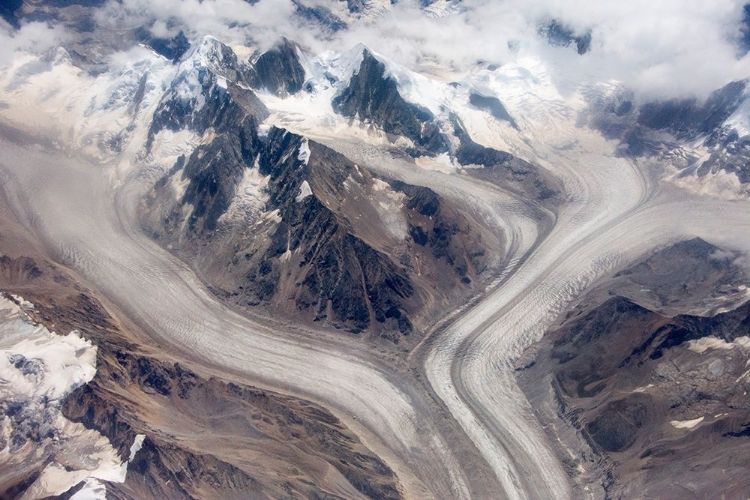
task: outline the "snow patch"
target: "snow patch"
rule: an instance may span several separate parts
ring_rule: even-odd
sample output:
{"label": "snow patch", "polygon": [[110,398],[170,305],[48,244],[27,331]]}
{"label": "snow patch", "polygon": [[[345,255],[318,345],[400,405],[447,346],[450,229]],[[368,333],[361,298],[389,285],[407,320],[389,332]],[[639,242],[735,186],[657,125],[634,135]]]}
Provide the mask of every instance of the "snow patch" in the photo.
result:
{"label": "snow patch", "polygon": [[706,418],[702,416],[698,418],[690,420],[686,420],[682,421],[674,420],[670,421],[670,424],[674,427],[680,429],[692,429],[702,422]]}
{"label": "snow patch", "polygon": [[258,126],[258,136],[262,138],[263,138],[267,137],[269,133],[272,126],[270,123],[263,123]]}
{"label": "snow patch", "polygon": [[400,95],[407,101],[427,109],[437,117],[443,113],[443,107],[449,104],[450,98],[455,94],[455,90],[446,83],[435,80],[414,72],[387,59],[373,53],[376,58],[385,65],[385,78],[391,78],[396,82]]}
{"label": "snow patch", "polygon": [[407,238],[408,232],[408,225],[403,210],[405,195],[402,193],[394,190],[385,182],[379,179],[373,179],[372,192],[373,205],[385,227],[397,240],[401,241]]}
{"label": "snow patch", "polygon": [[310,186],[307,180],[304,180],[300,187],[300,192],[296,198],[295,199],[296,202],[300,202],[309,196],[312,195],[312,191]]}
{"label": "snow patch", "polygon": [[750,135],[750,96],[747,96],[741,104],[725,123],[724,125],[735,130],[740,137]]}
{"label": "snow patch", "polygon": [[265,208],[269,198],[266,189],[268,182],[268,176],[264,176],[260,173],[259,164],[259,159],[256,157],[255,163],[253,168],[246,168],[243,173],[243,177],[238,186],[235,195],[226,213],[220,217],[219,221],[240,222],[249,225],[259,220]]}
{"label": "snow patch", "polygon": [[141,449],[146,436],[143,434],[137,434],[135,438],[133,443],[130,448],[130,453],[128,463],[132,462],[136,455]]}
{"label": "snow patch", "polygon": [[310,157],[310,152],[309,143],[307,138],[303,138],[303,139],[299,147],[298,160],[304,163],[304,165],[308,165]]}
{"label": "snow patch", "polygon": [[173,89],[173,94],[175,98],[185,103],[195,100],[194,111],[199,111],[206,105],[206,99],[203,90],[203,86],[199,78],[201,67],[195,59],[189,59],[180,64],[180,72],[176,79],[176,84]]}
{"label": "snow patch", "polygon": [[709,350],[729,350],[740,346],[746,348],[750,347],[750,337],[739,337],[732,342],[727,342],[722,339],[714,337],[705,337],[698,339],[689,341],[687,346],[690,351],[702,354]]}
{"label": "snow patch", "polygon": [[415,159],[415,163],[421,168],[428,170],[450,174],[451,173],[455,173],[457,169],[449,155],[446,152],[435,157],[422,156]]}
{"label": "snow patch", "polygon": [[209,143],[213,139],[214,135],[213,131],[208,131],[203,138],[193,131],[185,129],[176,132],[166,129],[158,132],[154,137],[150,158],[150,162],[158,165],[166,169],[171,168],[177,160],[179,156],[189,157],[198,145]]}
{"label": "snow patch", "polygon": [[311,79],[317,82],[332,82],[338,86],[344,87],[348,84],[351,77],[359,71],[364,57],[365,45],[358,43],[348,51],[340,53],[329,51],[324,52],[316,57],[312,58],[305,57],[300,61],[307,75],[310,75]]}
{"label": "snow patch", "polygon": [[655,384],[647,384],[649,385],[639,387],[633,390],[632,392],[635,393],[641,393],[645,392],[649,389],[655,386],[653,385]]}
{"label": "snow patch", "polygon": [[94,478],[89,478],[84,481],[84,487],[71,497],[71,500],[107,500],[106,491],[107,493],[106,486],[98,480]]}
{"label": "snow patch", "polygon": [[81,338],[79,332],[72,332],[65,336],[56,335],[37,325],[27,324],[28,320],[20,307],[4,298],[0,298],[0,313],[4,321],[0,328],[3,337],[0,343],[0,378],[8,383],[0,391],[4,399],[26,397],[32,401],[50,400],[58,401],[74,389],[91,381],[96,373],[96,348],[91,342]]}

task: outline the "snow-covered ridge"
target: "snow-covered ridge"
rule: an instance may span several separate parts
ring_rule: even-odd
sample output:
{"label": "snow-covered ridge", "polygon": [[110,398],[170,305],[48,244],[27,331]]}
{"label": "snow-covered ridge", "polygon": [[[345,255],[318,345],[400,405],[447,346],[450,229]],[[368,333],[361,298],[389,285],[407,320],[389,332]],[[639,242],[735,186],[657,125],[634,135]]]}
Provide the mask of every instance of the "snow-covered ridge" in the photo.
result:
{"label": "snow-covered ridge", "polygon": [[[359,70],[366,50],[385,66],[385,78],[393,78],[404,100],[431,111],[449,141],[453,140],[450,116],[457,116],[473,141],[545,166],[536,143],[563,149],[589,142],[586,153],[611,155],[617,145],[603,139],[600,133],[579,127],[576,119],[586,108],[592,86],[584,87],[576,82],[559,82],[552,79],[553,71],[540,60],[524,57],[499,68],[479,68],[468,74],[423,75],[395,63],[357,43],[350,50],[309,55],[298,47],[296,51],[307,77],[304,91],[282,98],[260,91],[256,93],[273,114],[266,122],[312,137],[348,137],[379,144],[409,147],[409,139],[388,137],[372,123],[341,117],[333,111],[331,103]],[[206,36],[194,41],[191,48],[176,66],[148,49],[137,46],[109,57],[108,71],[95,75],[89,74],[74,65],[65,49],[57,48],[41,56],[19,54],[0,77],[0,85],[7,91],[0,98],[0,119],[51,137],[68,147],[72,146],[105,162],[115,164],[121,178],[140,168],[157,169],[162,174],[174,164],[174,155],[160,156],[159,151],[170,149],[189,154],[203,139],[198,137],[182,143],[156,144],[149,157],[143,152],[154,111],[166,92],[198,112],[216,92],[226,91],[231,82],[244,86],[242,74],[251,62],[239,59],[233,50],[214,37]],[[518,131],[468,102],[472,92],[499,99],[518,125]],[[738,131],[740,136],[750,134],[750,104],[746,101],[724,125]],[[717,191],[704,187],[730,183],[728,190],[739,192],[734,174],[701,179],[701,193]],[[674,176],[673,181],[686,189],[695,190],[690,181]],[[448,170],[457,172],[462,165],[449,165]],[[604,82],[599,85],[604,89],[613,82]]]}
{"label": "snow-covered ridge", "polygon": [[[13,471],[15,467],[40,467],[41,474],[25,493],[25,498],[40,498],[62,494],[82,481],[87,483],[77,498],[103,498],[107,490],[100,481],[124,482],[126,475],[128,462],[123,463],[107,438],[95,431],[86,429],[83,425],[69,421],[61,414],[61,405],[65,397],[78,387],[91,381],[95,375],[97,347],[74,331],[63,337],[34,323],[24,311],[30,309],[30,304],[19,297],[0,296],[0,410],[0,465],[5,472]],[[145,438],[139,437],[131,450],[131,460]]]}
{"label": "snow-covered ridge", "polygon": [[307,80],[315,87],[316,91],[327,90],[332,88],[339,89],[345,87],[353,75],[358,72],[362,63],[366,48],[363,44],[359,43],[349,50],[341,52],[326,51],[314,57],[302,51],[298,51],[300,62],[305,70]]}
{"label": "snow-covered ridge", "polygon": [[736,131],[740,137],[750,136],[750,92],[746,91],[743,102],[733,114],[729,118],[725,123],[725,126]]}

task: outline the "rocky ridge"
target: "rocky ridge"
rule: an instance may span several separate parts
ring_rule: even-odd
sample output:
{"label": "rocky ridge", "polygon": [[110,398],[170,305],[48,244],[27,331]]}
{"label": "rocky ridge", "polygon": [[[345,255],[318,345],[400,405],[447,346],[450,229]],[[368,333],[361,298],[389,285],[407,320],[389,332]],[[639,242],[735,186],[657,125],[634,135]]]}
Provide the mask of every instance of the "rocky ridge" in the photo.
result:
{"label": "rocky ridge", "polygon": [[[279,128],[260,129],[267,110],[252,91],[241,88],[248,74],[226,46],[210,39],[192,53],[156,109],[149,132],[150,148],[159,132],[187,130],[208,138],[187,156],[183,155],[155,186],[142,205],[142,221],[155,238],[193,263],[213,285],[216,293],[241,306],[267,306],[276,311],[315,321],[325,321],[357,333],[370,329],[398,340],[388,332],[412,333],[415,319],[429,314],[424,305],[435,301],[428,277],[453,290],[469,290],[490,262],[483,232],[472,220],[428,189],[382,179],[330,149],[304,137]],[[270,85],[277,85],[289,71],[296,75],[291,43],[283,43],[267,64],[280,70]],[[284,86],[281,93],[298,91],[299,78],[292,87]],[[506,164],[513,157],[509,155],[500,159]]]}
{"label": "rocky ridge", "polygon": [[578,485],[582,496],[616,498],[679,496],[685,498],[733,497],[748,487],[742,464],[750,452],[747,429],[750,418],[746,365],[750,356],[750,305],[747,301],[747,275],[736,262],[737,257],[699,240],[691,240],[663,250],[639,264],[617,274],[611,281],[588,293],[540,343],[529,350],[518,363],[518,377],[534,408],[566,455],[572,457],[567,464],[569,474]]}

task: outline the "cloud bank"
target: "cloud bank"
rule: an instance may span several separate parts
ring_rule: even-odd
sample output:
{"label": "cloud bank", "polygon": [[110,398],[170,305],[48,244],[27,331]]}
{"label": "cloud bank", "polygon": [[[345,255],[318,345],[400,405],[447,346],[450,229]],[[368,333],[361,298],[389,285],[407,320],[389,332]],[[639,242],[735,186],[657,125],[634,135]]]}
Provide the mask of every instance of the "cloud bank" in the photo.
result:
{"label": "cloud bank", "polygon": [[[518,58],[531,57],[543,60],[561,83],[576,81],[619,81],[644,98],[703,96],[731,81],[750,77],[750,55],[739,57],[743,26],[743,1],[735,0],[632,0],[628,2],[603,2],[599,0],[465,0],[455,3],[439,0],[426,11],[417,0],[402,0],[394,5],[388,0],[371,0],[370,10],[364,15],[348,15],[345,2],[337,0],[298,0],[308,6],[321,6],[342,17],[348,24],[348,29],[334,33],[295,14],[298,6],[291,0],[261,0],[254,4],[241,0],[110,0],[94,16],[99,27],[117,29],[147,25],[156,36],[170,36],[182,29],[194,36],[209,34],[234,45],[249,45],[262,50],[282,36],[298,41],[314,52],[326,50],[341,51],[361,42],[382,55],[413,69],[439,65],[457,73],[472,71],[479,62],[505,64]],[[592,35],[591,51],[582,56],[567,47],[550,47],[539,33],[539,25],[555,18],[580,34],[589,30]],[[24,47],[18,34],[14,47]]]}

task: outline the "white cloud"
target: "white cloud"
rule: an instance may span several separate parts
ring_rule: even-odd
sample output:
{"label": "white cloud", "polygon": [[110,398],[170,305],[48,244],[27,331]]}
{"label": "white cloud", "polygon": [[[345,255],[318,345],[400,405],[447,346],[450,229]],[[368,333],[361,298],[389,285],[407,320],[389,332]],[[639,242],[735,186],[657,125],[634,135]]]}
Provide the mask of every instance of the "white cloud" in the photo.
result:
{"label": "white cloud", "polygon": [[[696,95],[702,96],[730,81],[750,77],[750,58],[736,59],[737,48],[735,41],[740,29],[743,2],[736,0],[715,0],[711,2],[688,0],[634,0],[623,2],[542,0],[524,1],[463,0],[457,14],[435,19],[420,14],[413,3],[397,6],[374,26],[356,27],[341,37],[348,44],[359,40],[387,56],[401,59],[404,64],[415,65],[426,59],[435,58],[459,68],[467,68],[477,60],[488,60],[503,63],[515,57],[508,49],[508,42],[519,41],[520,56],[533,55],[542,57],[555,67],[559,78],[618,80],[649,97]],[[590,29],[592,33],[592,51],[581,58],[571,49],[545,47],[537,32],[539,21],[556,18],[582,33]]]}
{"label": "white cloud", "polygon": [[[407,67],[415,68],[436,62],[457,72],[470,71],[479,60],[500,64],[511,62],[518,57],[539,57],[551,68],[553,77],[563,86],[573,81],[619,81],[632,88],[643,98],[696,95],[703,96],[730,81],[750,77],[750,56],[736,59],[743,0],[633,0],[626,2],[605,2],[598,0],[463,0],[441,17],[429,16],[418,6],[418,0],[403,0],[377,15],[347,19],[350,29],[336,34],[324,33],[314,24],[295,17],[293,0],[261,0],[254,6],[242,0],[110,0],[97,14],[96,19],[101,28],[118,28],[148,25],[156,36],[169,36],[182,29],[194,36],[211,34],[228,43],[265,49],[281,35],[297,40],[315,52],[329,49],[342,52],[359,42]],[[579,32],[592,31],[592,51],[579,57],[573,48],[549,47],[538,34],[539,22],[557,18]],[[31,23],[14,36],[0,33],[5,48],[39,51],[61,40],[61,31],[39,23]],[[337,0],[316,0],[315,4],[326,4],[340,14],[343,4]],[[518,47],[517,51],[509,50],[509,42]]]}
{"label": "white cloud", "polygon": [[70,39],[71,35],[62,27],[58,25],[49,25],[43,22],[34,22],[23,25],[20,29],[16,31],[6,24],[0,27],[0,47],[2,47],[2,51],[0,51],[0,67],[4,67],[11,63],[17,52],[27,52],[37,54],[42,54],[48,51],[52,48],[61,45]]}

